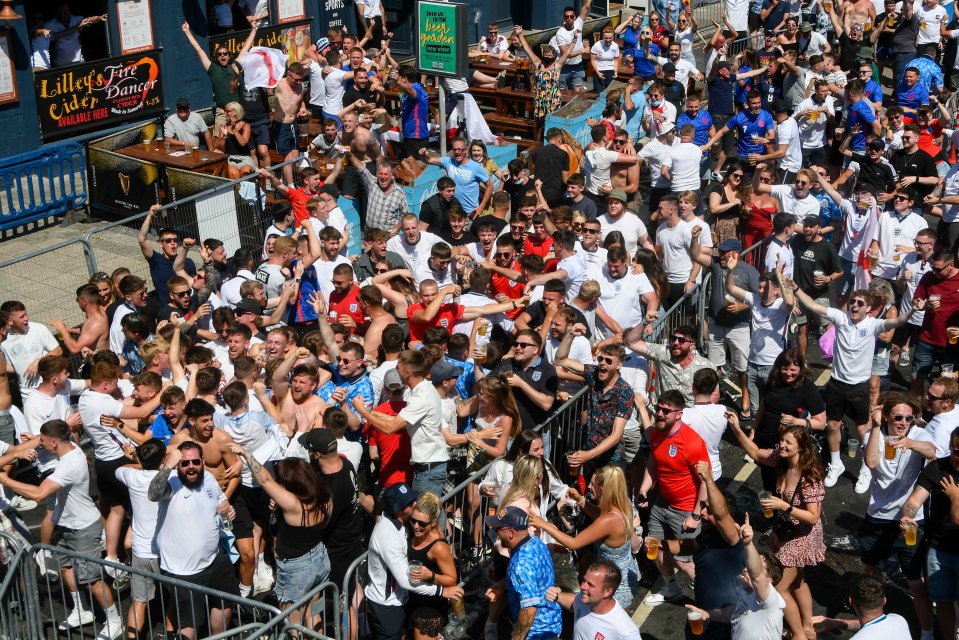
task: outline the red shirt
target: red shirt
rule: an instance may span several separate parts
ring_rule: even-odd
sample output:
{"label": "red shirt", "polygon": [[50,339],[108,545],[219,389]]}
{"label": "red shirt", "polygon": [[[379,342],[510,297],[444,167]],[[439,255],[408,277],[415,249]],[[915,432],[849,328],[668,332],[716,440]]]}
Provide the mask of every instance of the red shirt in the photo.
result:
{"label": "red shirt", "polygon": [[680,427],[672,436],[655,428],[648,430],[647,434],[656,466],[660,493],[669,506],[682,511],[691,512],[695,508],[700,481],[695,468],[696,463],[700,461],[708,461],[709,457],[704,440],[688,425],[680,422]]}
{"label": "red shirt", "polygon": [[[402,429],[392,434],[387,434],[375,428],[367,426],[369,446],[377,446],[380,462],[380,481],[383,488],[402,482],[412,484],[411,445],[410,436],[406,430]],[[406,402],[392,402],[388,401],[377,406],[374,411],[395,417],[406,406]]]}
{"label": "red shirt", "polygon": [[523,247],[523,254],[530,255],[530,254],[539,256],[545,259],[552,249],[553,241],[552,237],[547,235],[544,239],[538,241],[529,236],[525,236]]}
{"label": "red shirt", "polygon": [[[511,280],[505,276],[494,272],[491,275],[491,287],[494,297],[501,294],[505,295],[511,299],[520,299],[523,295],[525,284]],[[510,319],[514,319],[523,312],[524,308],[520,308],[504,312]]]}
{"label": "red shirt", "polygon": [[359,305],[359,298],[360,288],[354,285],[347,294],[341,294],[334,290],[330,295],[329,302],[329,310],[337,313],[337,316],[349,315],[354,321],[357,326],[350,331],[353,333],[358,333],[362,335],[365,331],[365,317]]}
{"label": "red shirt", "polygon": [[942,136],[944,128],[938,119],[933,119],[926,128],[920,128],[920,134],[918,144],[919,149],[924,151],[937,160],[942,152]]}
{"label": "red shirt", "polygon": [[410,338],[411,342],[421,342],[428,328],[436,326],[441,326],[451,333],[454,325],[463,315],[465,307],[462,305],[454,303],[445,303],[441,304],[440,309],[432,321],[428,323],[418,322],[413,320],[413,314],[417,311],[422,310],[426,307],[421,303],[417,303],[408,307],[407,313],[409,322]]}
{"label": "red shirt", "polygon": [[317,194],[313,192],[307,192],[302,188],[289,188],[286,197],[289,202],[293,210],[295,219],[295,226],[299,226],[310,217],[309,212],[306,207],[307,202]]}
{"label": "red shirt", "polygon": [[940,305],[935,312],[927,308],[923,317],[923,322],[919,338],[923,342],[939,347],[947,347],[946,327],[959,324],[959,273],[946,280],[939,280],[932,271],[922,276],[916,288],[914,298],[928,301],[930,293],[940,295]]}

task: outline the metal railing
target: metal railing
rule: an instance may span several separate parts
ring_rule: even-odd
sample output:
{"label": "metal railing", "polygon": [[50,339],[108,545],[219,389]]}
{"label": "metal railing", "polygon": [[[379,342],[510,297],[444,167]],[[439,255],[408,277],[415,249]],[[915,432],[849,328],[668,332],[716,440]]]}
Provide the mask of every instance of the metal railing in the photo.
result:
{"label": "metal railing", "polygon": [[[491,498],[480,493],[478,487],[498,458],[473,473],[465,480],[441,497],[441,504],[446,516],[448,537],[454,558],[463,568],[460,574],[460,584],[468,584],[492,561],[493,547],[486,534],[483,519],[496,504]],[[585,431],[582,426],[588,391],[585,387],[565,401],[547,420],[533,428],[542,435],[547,458],[556,470],[563,471],[567,468],[565,452],[582,449],[585,438]],[[351,619],[355,616],[357,626],[344,622],[342,637],[350,640],[365,637],[366,601],[362,594],[367,578],[368,551],[355,560],[346,573],[340,597],[342,615]],[[468,616],[477,612],[469,610],[478,608],[479,602],[469,601],[466,605]],[[351,592],[356,593],[352,603],[347,601]],[[473,550],[482,545],[481,553]],[[349,612],[350,606],[355,606],[355,612]]]}

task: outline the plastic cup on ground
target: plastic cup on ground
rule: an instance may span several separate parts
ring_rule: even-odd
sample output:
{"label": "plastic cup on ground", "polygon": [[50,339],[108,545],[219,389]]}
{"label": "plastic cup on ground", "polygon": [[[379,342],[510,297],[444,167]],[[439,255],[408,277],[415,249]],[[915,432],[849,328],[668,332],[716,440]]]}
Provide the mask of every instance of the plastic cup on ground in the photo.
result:
{"label": "plastic cup on ground", "polygon": [[851,438],[847,440],[847,453],[848,457],[853,458],[857,456],[858,449],[860,443],[858,439]]}

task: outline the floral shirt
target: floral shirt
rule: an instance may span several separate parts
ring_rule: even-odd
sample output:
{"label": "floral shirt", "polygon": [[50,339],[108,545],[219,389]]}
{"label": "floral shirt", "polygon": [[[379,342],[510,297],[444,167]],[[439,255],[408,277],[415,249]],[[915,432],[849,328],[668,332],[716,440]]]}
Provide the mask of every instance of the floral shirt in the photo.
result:
{"label": "floral shirt", "polygon": [[683,393],[687,406],[692,406],[692,383],[695,373],[702,368],[713,368],[710,361],[694,350],[694,356],[692,362],[685,369],[673,362],[668,347],[658,344],[647,344],[647,357],[656,361],[661,390],[677,389]]}
{"label": "floral shirt", "polygon": [[[594,365],[584,365],[584,373],[585,383],[591,390],[587,397],[586,450],[591,450],[599,446],[612,432],[615,419],[620,418],[627,420],[631,417],[634,407],[634,390],[621,376],[610,390],[603,390],[604,383],[599,380],[597,374],[598,368]],[[621,439],[613,448],[593,461],[598,465],[623,463],[625,442]]]}
{"label": "floral shirt", "polygon": [[534,99],[535,103],[534,117],[542,117],[560,108],[561,104],[561,97],[559,85],[560,66],[554,63],[548,68],[540,65],[535,74]]}

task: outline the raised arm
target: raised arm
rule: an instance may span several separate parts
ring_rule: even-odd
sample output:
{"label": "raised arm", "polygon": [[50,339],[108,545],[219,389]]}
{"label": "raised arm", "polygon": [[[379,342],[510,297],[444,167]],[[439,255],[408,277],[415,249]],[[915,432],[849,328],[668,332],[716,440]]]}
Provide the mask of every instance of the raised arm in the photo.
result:
{"label": "raised arm", "polygon": [[189,43],[196,53],[203,67],[204,71],[208,71],[211,65],[211,61],[206,53],[195,39],[188,23],[185,20],[181,27]]}
{"label": "raised arm", "polygon": [[152,257],[154,249],[152,243],[148,236],[154,215],[162,208],[158,204],[154,204],[150,208],[140,227],[137,238],[143,257],[148,260]]}
{"label": "raised arm", "polygon": [[739,532],[744,545],[746,566],[757,600],[764,604],[769,596],[772,586],[765,572],[760,555],[753,543],[753,530],[750,524],[749,513],[747,512],[744,517],[744,522]]}
{"label": "raised arm", "polygon": [[254,42],[256,38],[256,35],[258,28],[257,24],[253,23],[251,31],[237,55],[237,59],[248,53]]}

